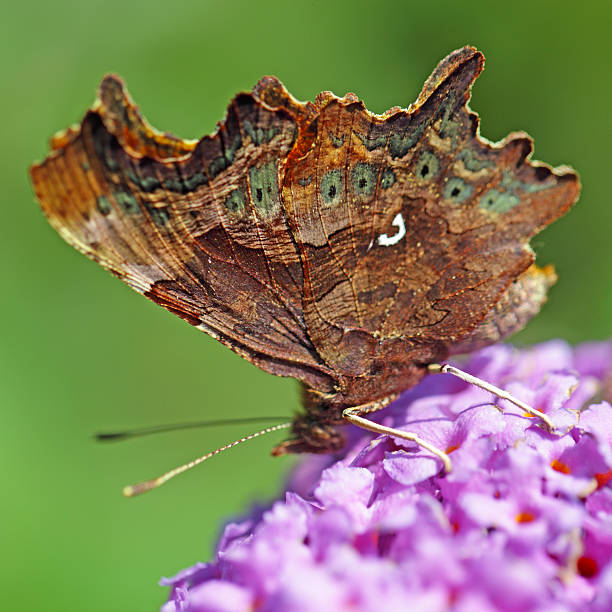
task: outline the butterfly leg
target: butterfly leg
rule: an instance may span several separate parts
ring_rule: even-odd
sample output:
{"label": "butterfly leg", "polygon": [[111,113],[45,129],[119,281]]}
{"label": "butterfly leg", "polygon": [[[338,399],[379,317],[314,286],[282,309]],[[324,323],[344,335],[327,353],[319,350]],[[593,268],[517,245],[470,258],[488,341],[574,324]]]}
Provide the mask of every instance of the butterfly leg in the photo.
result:
{"label": "butterfly leg", "polygon": [[437,456],[442,462],[446,472],[450,472],[452,468],[451,461],[447,453],[429,443],[413,433],[394,428],[387,427],[363,417],[363,415],[376,411],[384,407],[388,402],[371,404],[367,404],[363,406],[358,406],[345,409],[342,414],[343,418],[355,425],[362,428],[376,433],[399,438],[413,442]]}
{"label": "butterfly leg", "polygon": [[521,400],[513,396],[506,391],[495,386],[481,379],[467,373],[453,366],[446,364],[431,364],[427,367],[431,373],[449,373],[464,381],[486,390],[500,398],[509,401],[527,413],[537,417],[544,423],[549,431],[554,431],[554,425],[548,416],[542,412],[533,408]]}

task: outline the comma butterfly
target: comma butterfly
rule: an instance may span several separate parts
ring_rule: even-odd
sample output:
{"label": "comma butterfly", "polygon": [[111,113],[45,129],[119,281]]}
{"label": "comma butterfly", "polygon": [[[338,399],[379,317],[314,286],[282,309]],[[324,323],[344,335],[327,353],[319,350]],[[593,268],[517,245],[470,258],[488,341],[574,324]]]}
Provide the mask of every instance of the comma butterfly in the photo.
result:
{"label": "comma butterfly", "polygon": [[[340,448],[344,441],[336,426],[348,420],[375,431],[408,437],[429,448],[427,443],[399,430],[387,430],[362,416],[383,407],[430,372],[448,368],[435,365],[449,356],[494,343],[521,328],[537,313],[555,276],[552,268],[536,268],[529,239],[570,209],[580,193],[577,175],[568,167],[555,168],[530,160],[533,142],[525,133],[513,133],[497,144],[479,137],[479,118],[467,105],[472,84],[483,69],[484,55],[466,46],[443,59],[426,82],[416,102],[406,109],[395,107],[380,115],[372,114],[352,92],[341,98],[326,91],[307,104],[295,100],[275,77],[264,77],[250,93],[237,94],[214,134],[191,142],[155,130],[142,118],[117,76],[107,76],[101,83],[98,99],[79,125],[54,136],[48,158],[30,169],[36,195],[50,223],[68,243],[113,273],[132,288],[213,337],[265,371],[302,381],[304,410],[291,424],[292,436],[273,453],[325,452]],[[445,461],[446,455],[435,447],[432,451]]]}

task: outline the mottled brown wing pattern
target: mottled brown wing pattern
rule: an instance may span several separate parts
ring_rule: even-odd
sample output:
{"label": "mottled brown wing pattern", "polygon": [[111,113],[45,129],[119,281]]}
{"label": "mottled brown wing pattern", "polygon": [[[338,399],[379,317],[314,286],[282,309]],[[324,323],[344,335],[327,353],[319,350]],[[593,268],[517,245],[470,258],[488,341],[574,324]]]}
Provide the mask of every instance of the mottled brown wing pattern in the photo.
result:
{"label": "mottled brown wing pattern", "polygon": [[[249,94],[236,96],[216,134],[196,142],[184,142],[154,131],[141,118],[118,79],[108,76],[101,85],[99,100],[78,129],[60,137],[54,152],[44,163],[31,169],[37,195],[51,223],[69,243],[107,268],[133,288],[226,344],[264,369],[279,374],[294,376],[315,387],[330,388],[330,372],[311,345],[302,315],[302,266],[280,202],[280,188],[286,159],[298,135],[298,124],[285,109],[273,109]],[[278,83],[268,81],[268,89]]]}
{"label": "mottled brown wing pattern", "polygon": [[441,61],[413,105],[373,115],[353,93],[339,98],[325,91],[312,103],[297,102],[274,77],[264,77],[252,91],[235,97],[214,134],[189,142],[156,131],[144,121],[117,77],[104,78],[97,101],[80,125],[54,137],[50,156],[31,170],[36,193],[49,220],[66,241],[114,273],[133,288],[214,337],[266,371],[297,378],[305,384],[305,413],[293,422],[294,437],[276,451],[329,450],[341,442],[330,426],[341,421],[343,408],[385,401],[419,381],[427,372],[427,365],[456,353],[495,342],[520,328],[538,311],[555,276],[551,268],[537,269],[528,240],[572,207],[580,189],[574,171],[531,161],[532,141],[520,132],[494,144],[480,137],[478,116],[467,107],[472,86],[483,67],[483,55],[467,46]]}
{"label": "mottled brown wing pattern", "polygon": [[[577,198],[579,187],[575,172],[563,167],[554,171],[544,164],[530,162],[531,140],[525,134],[516,134],[495,145],[478,137],[478,117],[467,108],[471,87],[483,66],[482,54],[468,47],[447,57],[430,77],[416,103],[407,110],[395,109],[380,116],[373,115],[352,95],[339,99],[329,94],[320,97],[316,138],[309,152],[288,168],[282,195],[308,274],[305,278],[304,309],[306,323],[317,352],[334,368],[346,386],[343,399],[355,405],[399,391],[424,374],[413,366],[444,359],[458,342],[467,347],[483,343],[482,331],[501,321],[489,344],[521,327],[538,310],[551,279],[551,273],[530,272],[521,283],[522,291],[509,291],[510,284],[533,264],[534,256],[527,242],[535,233],[567,211]],[[525,296],[527,287],[532,298],[511,325],[508,310],[518,309],[517,295]]]}
{"label": "mottled brown wing pattern", "polygon": [[548,289],[556,282],[557,278],[553,267],[549,265],[543,268],[539,268],[534,264],[510,284],[494,307],[487,313],[485,319],[471,332],[460,340],[448,346],[449,354],[458,354],[470,352],[501,340],[523,328],[528,321],[539,312],[540,308],[545,301]]}

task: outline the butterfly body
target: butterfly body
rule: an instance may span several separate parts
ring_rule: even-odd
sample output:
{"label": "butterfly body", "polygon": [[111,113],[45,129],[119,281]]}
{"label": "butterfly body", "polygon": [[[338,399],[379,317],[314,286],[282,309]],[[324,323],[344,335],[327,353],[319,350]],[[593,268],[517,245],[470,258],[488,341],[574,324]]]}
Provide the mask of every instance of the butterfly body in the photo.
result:
{"label": "butterfly body", "polygon": [[149,298],[209,334],[267,372],[299,379],[304,386],[304,413],[295,418],[292,438],[275,452],[330,451],[343,443],[335,428],[346,408],[387,403],[427,375],[427,365],[499,340],[522,327],[538,311],[555,276],[550,268],[536,269],[529,239],[571,207],[580,192],[577,176],[570,168],[553,168],[529,159],[533,145],[526,134],[514,134],[493,145],[478,135],[478,118],[467,106],[472,84],[483,68],[484,57],[468,46],[444,59],[429,78],[416,102],[407,109],[394,108],[381,115],[371,114],[353,93],[341,98],[325,91],[312,103],[300,103],[273,77],[264,77],[251,93],[237,95],[215,133],[198,141],[184,141],[155,131],[142,119],[117,77],[104,78],[98,100],[79,126],[53,138],[51,156],[31,169],[35,190],[46,216],[66,241]]}

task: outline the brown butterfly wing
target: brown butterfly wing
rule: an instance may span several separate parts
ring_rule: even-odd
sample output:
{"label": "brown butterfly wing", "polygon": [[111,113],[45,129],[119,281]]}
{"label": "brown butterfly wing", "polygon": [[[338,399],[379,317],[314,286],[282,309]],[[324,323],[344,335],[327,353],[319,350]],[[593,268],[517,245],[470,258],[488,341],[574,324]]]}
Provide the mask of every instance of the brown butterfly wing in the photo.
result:
{"label": "brown butterfly wing", "polygon": [[416,103],[407,110],[393,109],[380,116],[372,115],[352,93],[341,99],[323,92],[313,104],[299,104],[274,77],[265,77],[250,94],[237,95],[214,136],[187,142],[153,130],[140,116],[118,79],[109,76],[101,85],[99,100],[80,125],[54,138],[51,157],[31,170],[37,194],[51,223],[68,242],[151,299],[210,334],[268,372],[296,377],[324,395],[324,405],[356,405],[388,396],[415,383],[425,372],[424,365],[454,352],[493,342],[520,328],[538,310],[554,274],[534,268],[529,239],[572,206],[580,188],[575,174],[569,169],[555,169],[528,160],[532,143],[525,134],[512,135],[495,146],[478,137],[478,119],[467,107],[470,89],[483,66],[483,55],[467,46],[444,59],[427,81]]}
{"label": "brown butterfly wing", "polygon": [[[457,346],[482,346],[484,330],[490,331],[489,344],[523,325],[538,309],[552,275],[533,273],[520,283],[522,291],[510,292],[508,286],[533,264],[534,256],[528,244],[530,238],[569,209],[577,197],[580,188],[574,171],[528,161],[533,145],[525,134],[515,134],[494,145],[478,137],[478,117],[467,108],[471,85],[483,68],[484,57],[469,46],[446,57],[430,77],[416,103],[407,110],[394,109],[381,116],[371,115],[353,95],[340,99],[330,94],[320,95],[314,142],[308,151],[287,169],[283,192],[288,217],[304,262],[304,315],[309,334],[318,353],[343,381],[341,404],[354,405],[377,399],[406,388],[425,374],[422,365],[446,357]],[[495,309],[498,303],[505,314],[520,310],[512,323],[494,333],[490,330],[499,319]],[[517,306],[517,296],[534,290],[528,309]]]}
{"label": "brown butterfly wing", "polygon": [[271,101],[274,97],[285,105],[275,108],[252,93],[236,96],[216,133],[197,142],[181,140],[155,131],[141,118],[117,77],[107,77],[101,85],[99,99],[80,125],[53,139],[53,152],[42,164],[33,166],[32,175],[36,193],[51,224],[67,242],[129,284],[134,289],[203,330],[265,370],[276,374],[293,376],[322,391],[331,388],[330,368],[320,359],[309,338],[302,311],[303,276],[300,256],[288,227],[279,195],[288,155],[298,135],[300,114],[307,114],[309,107],[294,102],[277,81],[269,78],[259,86]]}
{"label": "brown butterfly wing", "polygon": [[450,354],[458,354],[470,352],[499,341],[522,329],[529,320],[538,313],[542,305],[546,300],[546,294],[548,290],[556,281],[557,277],[552,266],[542,268],[532,265],[515,280],[511,283],[493,308],[487,314],[485,318],[470,334],[448,347]]}

